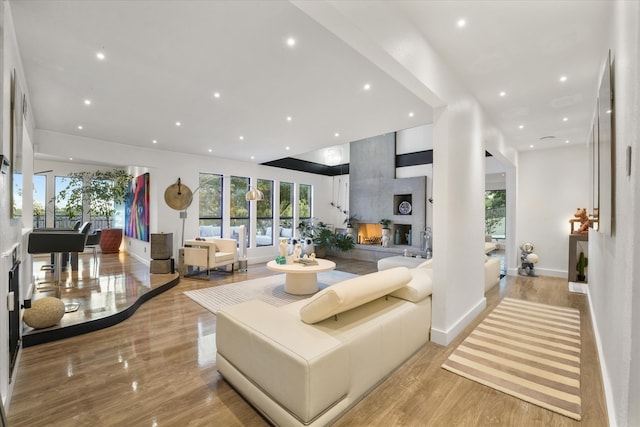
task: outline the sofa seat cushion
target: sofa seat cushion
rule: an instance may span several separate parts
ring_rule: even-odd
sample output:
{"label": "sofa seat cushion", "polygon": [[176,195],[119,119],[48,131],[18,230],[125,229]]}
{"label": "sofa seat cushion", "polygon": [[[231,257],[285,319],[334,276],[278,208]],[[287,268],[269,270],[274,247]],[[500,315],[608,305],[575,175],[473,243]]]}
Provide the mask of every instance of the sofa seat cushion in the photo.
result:
{"label": "sofa seat cushion", "polygon": [[389,295],[412,302],[417,302],[426,298],[432,294],[432,269],[422,268],[409,269],[412,277],[411,281],[407,285],[396,290]]}
{"label": "sofa seat cushion", "polygon": [[234,259],[234,255],[233,253],[223,252],[216,252],[214,256],[214,259],[216,264],[221,262],[228,261],[233,261]]}
{"label": "sofa seat cushion", "polygon": [[485,242],[485,254],[489,254],[489,253],[494,251],[497,249],[497,245],[495,243],[491,242]]}
{"label": "sofa seat cushion", "polygon": [[285,408],[305,424],[347,395],[350,383],[349,367],[350,363],[349,348],[339,339],[299,320],[298,314],[279,309],[259,300],[254,300],[223,308],[216,315],[217,352],[281,406]]}
{"label": "sofa seat cushion", "polygon": [[424,258],[398,256],[393,256],[378,260],[377,265],[378,271],[382,271],[401,266],[409,268],[414,268],[426,261]]}
{"label": "sofa seat cushion", "polygon": [[398,267],[391,269],[377,272],[342,281],[320,291],[307,302],[300,310],[300,317],[305,323],[312,324],[329,318],[391,293],[409,283],[412,277],[407,267]]}

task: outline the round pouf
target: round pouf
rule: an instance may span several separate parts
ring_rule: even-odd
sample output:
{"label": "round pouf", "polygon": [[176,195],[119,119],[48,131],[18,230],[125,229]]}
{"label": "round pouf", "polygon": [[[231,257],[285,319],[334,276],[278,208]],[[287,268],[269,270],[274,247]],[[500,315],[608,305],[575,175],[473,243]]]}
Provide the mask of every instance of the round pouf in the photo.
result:
{"label": "round pouf", "polygon": [[31,308],[25,310],[23,316],[24,322],[29,326],[35,329],[46,328],[57,324],[61,320],[65,313],[65,305],[60,299],[52,297],[46,297],[32,302]]}

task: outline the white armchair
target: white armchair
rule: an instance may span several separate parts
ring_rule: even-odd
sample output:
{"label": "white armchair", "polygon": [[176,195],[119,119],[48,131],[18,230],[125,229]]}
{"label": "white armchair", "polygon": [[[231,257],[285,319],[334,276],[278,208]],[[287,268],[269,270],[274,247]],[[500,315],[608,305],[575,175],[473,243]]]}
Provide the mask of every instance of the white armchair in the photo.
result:
{"label": "white armchair", "polygon": [[231,265],[231,272],[233,272],[235,264],[238,260],[237,243],[236,239],[214,238],[206,238],[203,240],[189,240],[185,241],[184,254],[184,261],[185,265],[199,267],[205,269],[209,278],[210,270],[224,266]]}

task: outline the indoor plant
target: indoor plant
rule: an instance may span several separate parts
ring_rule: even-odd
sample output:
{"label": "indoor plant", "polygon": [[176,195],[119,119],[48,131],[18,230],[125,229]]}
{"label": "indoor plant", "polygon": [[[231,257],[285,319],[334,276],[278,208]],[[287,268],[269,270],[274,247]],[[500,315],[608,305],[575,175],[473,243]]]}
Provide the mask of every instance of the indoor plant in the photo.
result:
{"label": "indoor plant", "polygon": [[355,242],[351,235],[347,234],[343,234],[339,233],[334,235],[334,240],[333,247],[341,251],[346,252],[354,248],[355,246]]}
{"label": "indoor plant", "polygon": [[327,227],[323,222],[319,222],[314,231],[314,235],[313,239],[317,256],[322,257],[326,256],[326,251],[334,246],[335,238],[335,232],[331,229]]}
{"label": "indoor plant", "polygon": [[577,281],[581,282],[585,282],[586,280],[585,269],[588,265],[588,258],[586,257],[585,256],[583,251],[581,251],[579,255],[578,261],[576,266],[577,274]]}
{"label": "indoor plant", "polygon": [[67,175],[70,179],[69,186],[58,193],[56,200],[61,202],[66,201],[65,211],[70,212],[84,212],[86,207],[91,215],[105,219],[106,225],[102,230],[100,246],[103,253],[118,253],[123,233],[121,228],[115,229],[111,228],[112,219],[115,214],[117,205],[124,203],[128,188],[133,176],[120,169],[108,170],[110,171],[76,172]]}

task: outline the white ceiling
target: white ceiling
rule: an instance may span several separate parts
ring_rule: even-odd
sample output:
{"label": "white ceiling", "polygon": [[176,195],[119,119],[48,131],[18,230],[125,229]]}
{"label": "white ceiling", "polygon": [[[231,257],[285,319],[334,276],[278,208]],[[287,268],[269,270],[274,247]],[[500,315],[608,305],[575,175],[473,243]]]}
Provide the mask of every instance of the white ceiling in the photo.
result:
{"label": "white ceiling", "polygon": [[[41,129],[140,146],[261,163],[427,123],[433,119],[430,107],[292,4],[284,1],[91,1],[23,0],[10,2],[36,124]],[[571,144],[584,143],[594,108],[598,74],[607,50],[603,39],[610,7],[607,1],[397,1],[392,3],[410,18],[474,94],[511,143],[522,149],[554,147],[568,139]],[[285,44],[288,37],[297,39],[293,49]],[[468,25],[459,29],[455,23],[463,17]],[[105,61],[96,60],[97,51],[105,52]],[[554,140],[539,141],[549,135],[557,136]],[[558,82],[561,75],[567,75],[566,83]]]}

